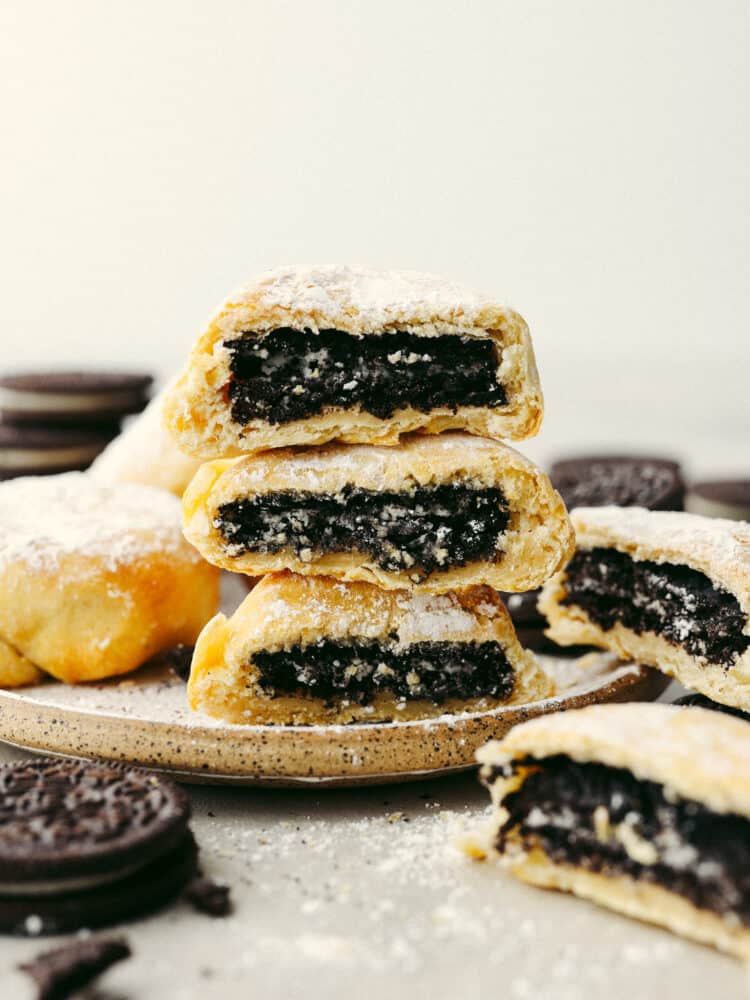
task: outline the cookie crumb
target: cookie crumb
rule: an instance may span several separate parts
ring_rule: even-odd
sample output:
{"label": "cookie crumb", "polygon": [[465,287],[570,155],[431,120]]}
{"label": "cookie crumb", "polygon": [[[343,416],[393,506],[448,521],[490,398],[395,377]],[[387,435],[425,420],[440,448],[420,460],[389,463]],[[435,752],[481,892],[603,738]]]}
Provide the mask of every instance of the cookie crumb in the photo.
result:
{"label": "cookie crumb", "polygon": [[230,889],[228,885],[222,884],[206,877],[200,877],[193,880],[187,887],[186,894],[188,899],[196,909],[209,915],[222,917],[231,914],[233,907],[230,895]]}
{"label": "cookie crumb", "polygon": [[29,976],[38,987],[37,1000],[65,1000],[90,983],[115,963],[132,956],[131,948],[125,938],[99,938],[80,941],[41,953],[28,962],[19,964],[18,968]]}

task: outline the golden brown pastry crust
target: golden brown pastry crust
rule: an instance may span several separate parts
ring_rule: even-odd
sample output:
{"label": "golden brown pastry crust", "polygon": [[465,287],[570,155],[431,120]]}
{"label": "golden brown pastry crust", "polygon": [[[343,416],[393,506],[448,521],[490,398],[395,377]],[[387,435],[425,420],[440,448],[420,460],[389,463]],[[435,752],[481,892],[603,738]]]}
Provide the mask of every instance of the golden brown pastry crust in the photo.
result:
{"label": "golden brown pastry crust", "polygon": [[[397,444],[401,435],[414,430],[432,434],[458,428],[480,436],[517,440],[536,434],[542,421],[543,401],[529,330],[521,316],[467,289],[432,276],[409,272],[381,271],[343,267],[285,268],[262,273],[230,296],[217,310],[191,353],[185,371],[167,397],[165,421],[182,451],[203,458],[227,457],[291,445],[318,445],[334,439],[348,443]],[[336,410],[276,426],[259,419],[243,427],[234,423],[222,392],[229,379],[229,353],[222,343],[248,330],[264,332],[281,327],[340,330],[350,334],[371,335],[392,331],[411,332],[428,337],[446,333],[493,339],[502,353],[497,376],[507,391],[508,405],[495,409],[477,407],[437,408],[427,413],[410,408],[399,410],[389,419],[379,419],[357,408]]]}
{"label": "golden brown pastry crust", "polygon": [[[603,507],[574,509],[571,514],[578,549],[585,550],[600,547],[613,548],[638,561],[647,560],[685,565],[704,574],[717,586],[733,594],[748,618],[744,633],[750,635],[750,524],[675,512],[658,512],[635,508]],[[538,606],[550,623],[547,635],[560,645],[589,644],[617,652],[620,656],[654,666],[687,686],[719,702],[750,711],[750,648],[729,667],[707,663],[653,632],[639,634],[619,623],[607,632],[590,620],[585,611],[575,604],[564,605],[566,575],[564,569],[545,584]]]}
{"label": "golden brown pastry crust", "polygon": [[[597,706],[539,717],[514,728],[503,740],[490,742],[477,753],[478,761],[488,770],[528,756],[538,759],[563,754],[580,763],[595,762],[631,771],[637,778],[661,784],[671,793],[703,804],[716,813],[734,813],[750,819],[750,728],[746,722],[714,711],[659,704],[621,704]],[[525,852],[509,831],[508,851],[502,859],[514,874],[530,884],[568,891],[633,917],[665,927],[694,940],[710,944],[739,957],[750,958],[750,931],[709,911],[698,909],[687,899],[664,888],[625,876],[611,877],[551,861],[539,844]],[[502,799],[522,785],[526,774],[521,767],[511,777],[494,779],[490,789],[496,812],[491,825],[489,850],[493,850],[492,836],[506,819]]]}
{"label": "golden brown pastry crust", "polygon": [[[273,451],[241,459],[206,463],[183,495],[184,528],[187,539],[213,564],[254,576],[286,569],[305,575],[318,574],[345,580],[372,582],[385,589],[410,588],[423,592],[438,593],[484,583],[499,590],[522,591],[536,588],[573,554],[573,535],[564,505],[544,473],[508,446],[463,434],[453,433],[434,437],[413,435],[404,439],[400,448],[332,445],[319,449]],[[376,491],[401,491],[460,480],[475,483],[480,487],[500,486],[512,510],[508,528],[500,538],[497,561],[476,562],[432,573],[427,579],[416,582],[408,572],[385,571],[365,553],[312,553],[308,563],[297,557],[291,548],[269,554],[249,552],[232,557],[213,521],[219,506],[232,500],[285,489],[334,495],[348,485]]]}
{"label": "golden brown pastry crust", "polygon": [[[230,722],[252,724],[302,724],[421,719],[455,713],[489,710],[503,704],[527,703],[553,694],[551,682],[537,665],[533,656],[520,647],[505,609],[498,595],[488,587],[476,587],[457,594],[426,596],[400,591],[384,591],[366,583],[344,583],[321,577],[303,577],[288,573],[268,575],[257,585],[230,619],[218,614],[205,628],[196,645],[187,693],[191,707]],[[317,643],[321,638],[387,640],[395,633],[399,647],[423,641],[470,642],[498,641],[517,675],[513,695],[505,702],[493,698],[455,699],[436,705],[427,700],[402,701],[383,691],[368,705],[340,702],[332,706],[308,694],[285,694],[270,699],[257,684],[252,658],[255,652]]]}
{"label": "golden brown pastry crust", "polygon": [[[82,473],[14,480],[0,485],[0,522],[7,531],[0,539],[0,641],[36,667],[68,683],[95,680],[132,671],[158,652],[178,643],[192,643],[218,606],[218,572],[199,557],[180,535],[179,501],[167,493],[144,486],[98,484]],[[18,684],[18,673],[7,674]],[[39,679],[28,672],[28,682]]]}
{"label": "golden brown pastry crust", "polygon": [[711,946],[746,961],[750,960],[750,932],[741,926],[724,920],[716,914],[696,908],[689,900],[659,886],[638,881],[624,876],[613,878],[574,867],[556,864],[547,857],[542,850],[536,849],[519,860],[510,861],[510,870],[523,881],[535,886],[569,892],[627,916],[666,928],[677,934],[697,942]]}
{"label": "golden brown pastry crust", "polygon": [[[503,740],[490,742],[477,753],[481,764],[497,765],[528,755],[543,757],[564,754],[581,763],[600,762],[612,767],[629,769],[639,780],[647,780],[667,786],[683,797],[700,801],[712,810],[721,813],[733,812],[750,817],[750,727],[745,721],[715,711],[662,704],[629,703],[591,706],[578,710],[546,715],[514,728]],[[496,783],[502,796],[511,790],[516,779],[509,784]]]}
{"label": "golden brown pastry crust", "polygon": [[173,438],[163,426],[163,415],[166,388],[152,400],[143,412],[129,422],[124,431],[109,444],[88,469],[88,473],[99,482],[109,483],[130,482],[153,486],[181,496],[200,466],[200,461],[185,455],[179,451]]}
{"label": "golden brown pastry crust", "polygon": [[31,685],[39,683],[45,678],[45,674],[13,647],[0,638],[0,688],[13,688]]}

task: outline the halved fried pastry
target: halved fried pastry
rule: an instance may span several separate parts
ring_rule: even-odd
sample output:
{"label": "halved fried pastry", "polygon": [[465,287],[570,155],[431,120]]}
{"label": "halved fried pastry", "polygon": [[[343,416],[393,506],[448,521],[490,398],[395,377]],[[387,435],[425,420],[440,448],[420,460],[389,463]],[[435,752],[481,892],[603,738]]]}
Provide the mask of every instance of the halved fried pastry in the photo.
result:
{"label": "halved fried pastry", "polygon": [[218,614],[205,628],[196,643],[188,689],[191,707],[232,723],[310,724],[421,719],[448,713],[484,711],[506,703],[524,703],[553,695],[552,684],[516,639],[512,624],[498,595],[487,586],[436,596],[415,595],[406,591],[385,591],[365,583],[346,584],[326,578],[283,573],[266,576],[253,590],[230,619]]}
{"label": "halved fried pastry", "polygon": [[750,727],[746,722],[709,710],[662,705],[629,704],[598,706],[541,717],[514,728],[503,741],[488,744],[478,752],[483,782],[489,787],[495,807],[492,845],[515,875],[534,885],[567,891],[739,956],[750,959]]}
{"label": "halved fried pastry", "polygon": [[371,582],[385,588],[414,588],[428,592],[442,592],[480,583],[509,591],[530,589],[539,585],[569,557],[574,542],[565,507],[545,475],[526,459],[500,443],[456,433],[437,436],[411,435],[397,448],[333,445],[322,448],[274,451],[231,461],[204,464],[183,497],[185,536],[215,565],[252,575],[281,570]]}
{"label": "halved fried pastry", "polygon": [[750,524],[673,512],[655,512],[637,508],[578,508],[572,512],[578,550],[566,568],[546,585],[538,606],[551,622],[547,635],[562,645],[589,643],[612,650],[623,656],[655,667],[717,701],[750,710]]}
{"label": "halved fried pastry", "polygon": [[536,434],[542,419],[542,396],[527,324],[518,314],[459,285],[425,274],[344,267],[283,267],[257,276],[223,303],[199,338],[181,378],[167,397],[166,420],[182,451],[204,458],[225,457],[272,448],[339,440],[350,443],[396,444],[403,433],[419,429],[429,434],[457,428],[487,437],[519,439]]}

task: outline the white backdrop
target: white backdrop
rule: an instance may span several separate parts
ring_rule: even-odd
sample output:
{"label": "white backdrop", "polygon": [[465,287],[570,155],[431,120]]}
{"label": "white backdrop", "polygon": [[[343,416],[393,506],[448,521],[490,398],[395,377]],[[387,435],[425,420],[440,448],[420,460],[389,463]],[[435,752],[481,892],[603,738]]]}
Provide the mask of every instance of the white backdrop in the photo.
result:
{"label": "white backdrop", "polygon": [[750,350],[748,331],[749,189],[750,6],[743,0],[648,0],[568,2],[409,0],[133,0],[129,2],[4,0],[0,6],[0,73],[3,77],[0,268],[3,279],[2,368],[83,363],[172,371],[213,305],[248,273],[282,262],[361,262],[437,271],[495,292],[526,315],[535,337],[548,405],[545,429],[525,450],[539,459],[600,445],[673,452],[686,459],[693,473],[748,471]]}

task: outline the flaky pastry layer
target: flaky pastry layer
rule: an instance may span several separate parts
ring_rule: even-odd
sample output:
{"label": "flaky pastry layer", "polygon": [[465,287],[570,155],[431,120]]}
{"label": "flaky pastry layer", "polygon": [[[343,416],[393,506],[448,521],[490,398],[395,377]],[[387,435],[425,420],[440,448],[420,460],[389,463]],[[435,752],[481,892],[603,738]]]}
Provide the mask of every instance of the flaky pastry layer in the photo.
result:
{"label": "flaky pastry layer", "polygon": [[[648,780],[668,787],[682,797],[700,802],[717,813],[736,813],[750,818],[750,726],[740,719],[714,711],[663,704],[630,703],[591,706],[578,710],[546,715],[517,726],[503,740],[487,743],[476,755],[482,765],[498,766],[529,755],[542,758],[563,754],[580,763],[597,762],[631,771],[639,780]],[[517,775],[505,781],[495,781],[492,792],[495,801],[512,791],[521,782]]]}
{"label": "flaky pastry layer", "polygon": [[632,918],[663,927],[691,940],[711,946],[746,961],[750,959],[750,931],[709,911],[699,909],[684,897],[660,886],[636,880],[626,876],[610,877],[573,866],[560,865],[551,861],[538,847],[520,860],[510,861],[510,870],[523,881],[534,886],[569,892]]}

